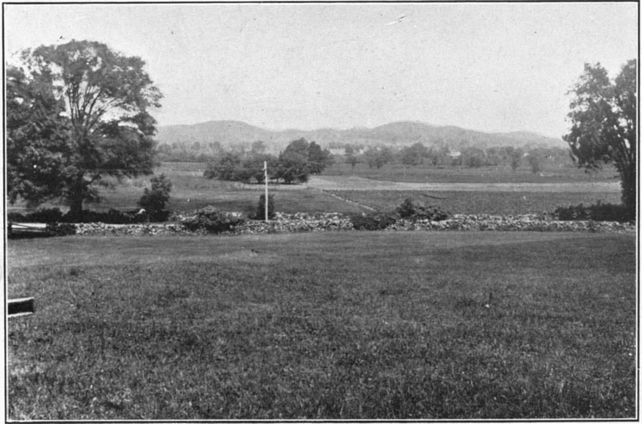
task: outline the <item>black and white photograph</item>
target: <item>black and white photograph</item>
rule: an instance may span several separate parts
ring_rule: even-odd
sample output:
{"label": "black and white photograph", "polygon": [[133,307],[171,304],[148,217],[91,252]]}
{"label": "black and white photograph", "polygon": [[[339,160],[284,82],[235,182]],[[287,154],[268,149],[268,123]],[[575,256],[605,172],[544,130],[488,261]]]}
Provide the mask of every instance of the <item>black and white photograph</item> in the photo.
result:
{"label": "black and white photograph", "polygon": [[604,421],[639,420],[638,119],[639,2],[387,2],[383,1],[57,2],[4,2],[2,18],[4,94],[3,202],[4,362],[4,420],[14,422],[159,422],[270,421],[275,422]]}

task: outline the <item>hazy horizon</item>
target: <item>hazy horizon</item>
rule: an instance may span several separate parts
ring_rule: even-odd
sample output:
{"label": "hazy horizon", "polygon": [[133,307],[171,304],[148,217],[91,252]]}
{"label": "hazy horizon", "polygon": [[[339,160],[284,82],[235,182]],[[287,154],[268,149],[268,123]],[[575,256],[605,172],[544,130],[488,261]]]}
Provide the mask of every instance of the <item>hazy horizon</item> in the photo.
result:
{"label": "hazy horizon", "polygon": [[[383,124],[371,126],[354,126],[343,128],[327,127],[329,126],[305,129],[293,127],[278,129],[256,125],[248,122],[231,119],[225,120],[210,120],[189,124],[181,124],[159,125],[159,127],[180,126],[187,126],[205,124],[212,122],[233,122],[245,124],[265,130],[274,132],[297,131],[310,131],[333,130],[345,131],[346,130],[373,129],[390,124],[405,123],[410,123],[421,124],[433,127],[452,127],[467,130],[483,132],[489,134],[529,133],[549,137],[543,134],[530,131],[525,131],[521,130],[502,132],[489,132],[466,128],[456,125],[434,125],[430,123],[414,120],[402,120],[390,122]],[[558,137],[550,137],[553,138],[560,138]]]}
{"label": "hazy horizon", "polygon": [[315,3],[135,4],[4,4],[4,59],[12,60],[20,49],[84,39],[100,41],[125,54],[142,57],[152,80],[163,91],[162,109],[153,112],[159,126],[184,125],[230,119],[273,131],[286,130],[371,128],[399,121],[413,121],[435,126],[452,126],[489,133],[525,131],[559,139],[569,126],[565,119],[571,98],[566,93],[578,81],[585,63],[600,63],[614,76],[628,59],[638,58],[638,7],[635,2],[608,3]]}

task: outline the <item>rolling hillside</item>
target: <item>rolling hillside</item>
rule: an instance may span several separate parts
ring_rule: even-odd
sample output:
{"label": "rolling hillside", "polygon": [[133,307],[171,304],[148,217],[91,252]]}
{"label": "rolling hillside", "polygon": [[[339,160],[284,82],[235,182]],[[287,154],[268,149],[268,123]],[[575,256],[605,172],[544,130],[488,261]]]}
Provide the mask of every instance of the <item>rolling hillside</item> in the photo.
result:
{"label": "rolling hillside", "polygon": [[156,139],[162,144],[182,143],[189,144],[196,142],[203,143],[218,142],[224,145],[232,145],[262,140],[268,145],[270,150],[280,150],[292,140],[303,137],[310,141],[314,141],[325,147],[334,144],[357,143],[366,145],[377,144],[410,144],[418,142],[428,145],[442,142],[453,148],[460,148],[467,145],[484,147],[514,145],[512,146],[539,145],[554,147],[564,147],[563,140],[526,132],[502,133],[485,133],[452,126],[434,126],[419,122],[395,122],[373,128],[357,128],[342,130],[328,128],[313,130],[303,130],[289,129],[280,131],[268,130],[237,121],[212,121],[191,125],[160,126]]}

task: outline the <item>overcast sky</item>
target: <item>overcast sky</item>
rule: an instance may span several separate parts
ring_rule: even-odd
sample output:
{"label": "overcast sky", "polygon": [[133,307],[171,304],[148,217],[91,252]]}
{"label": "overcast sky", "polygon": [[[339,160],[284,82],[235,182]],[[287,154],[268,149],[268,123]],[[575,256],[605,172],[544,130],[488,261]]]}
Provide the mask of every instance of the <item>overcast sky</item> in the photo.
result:
{"label": "overcast sky", "polygon": [[100,41],[125,54],[140,56],[146,61],[148,73],[164,94],[163,107],[154,113],[160,125],[189,124],[214,120],[238,120],[269,129],[298,129],[372,127],[400,120],[419,121],[435,125],[452,125],[489,132],[530,131],[559,138],[569,126],[565,119],[570,98],[567,93],[583,72],[584,62],[603,64],[614,76],[625,62],[638,56],[637,2],[622,3],[456,3],[240,4],[146,4],[4,5],[5,58],[12,58],[18,49],[84,39]]}

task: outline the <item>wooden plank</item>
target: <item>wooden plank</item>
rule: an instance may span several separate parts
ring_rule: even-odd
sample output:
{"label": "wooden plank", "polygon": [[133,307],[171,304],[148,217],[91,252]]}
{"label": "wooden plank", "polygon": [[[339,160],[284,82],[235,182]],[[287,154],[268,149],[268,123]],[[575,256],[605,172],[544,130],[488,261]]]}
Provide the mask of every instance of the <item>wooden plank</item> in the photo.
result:
{"label": "wooden plank", "polygon": [[47,224],[41,223],[20,223],[10,222],[9,225],[10,228],[15,231],[17,230],[20,231],[44,231],[46,230]]}
{"label": "wooden plank", "polygon": [[35,313],[35,307],[34,298],[30,298],[10,299],[7,306],[8,316],[11,317],[15,317],[29,315]]}

